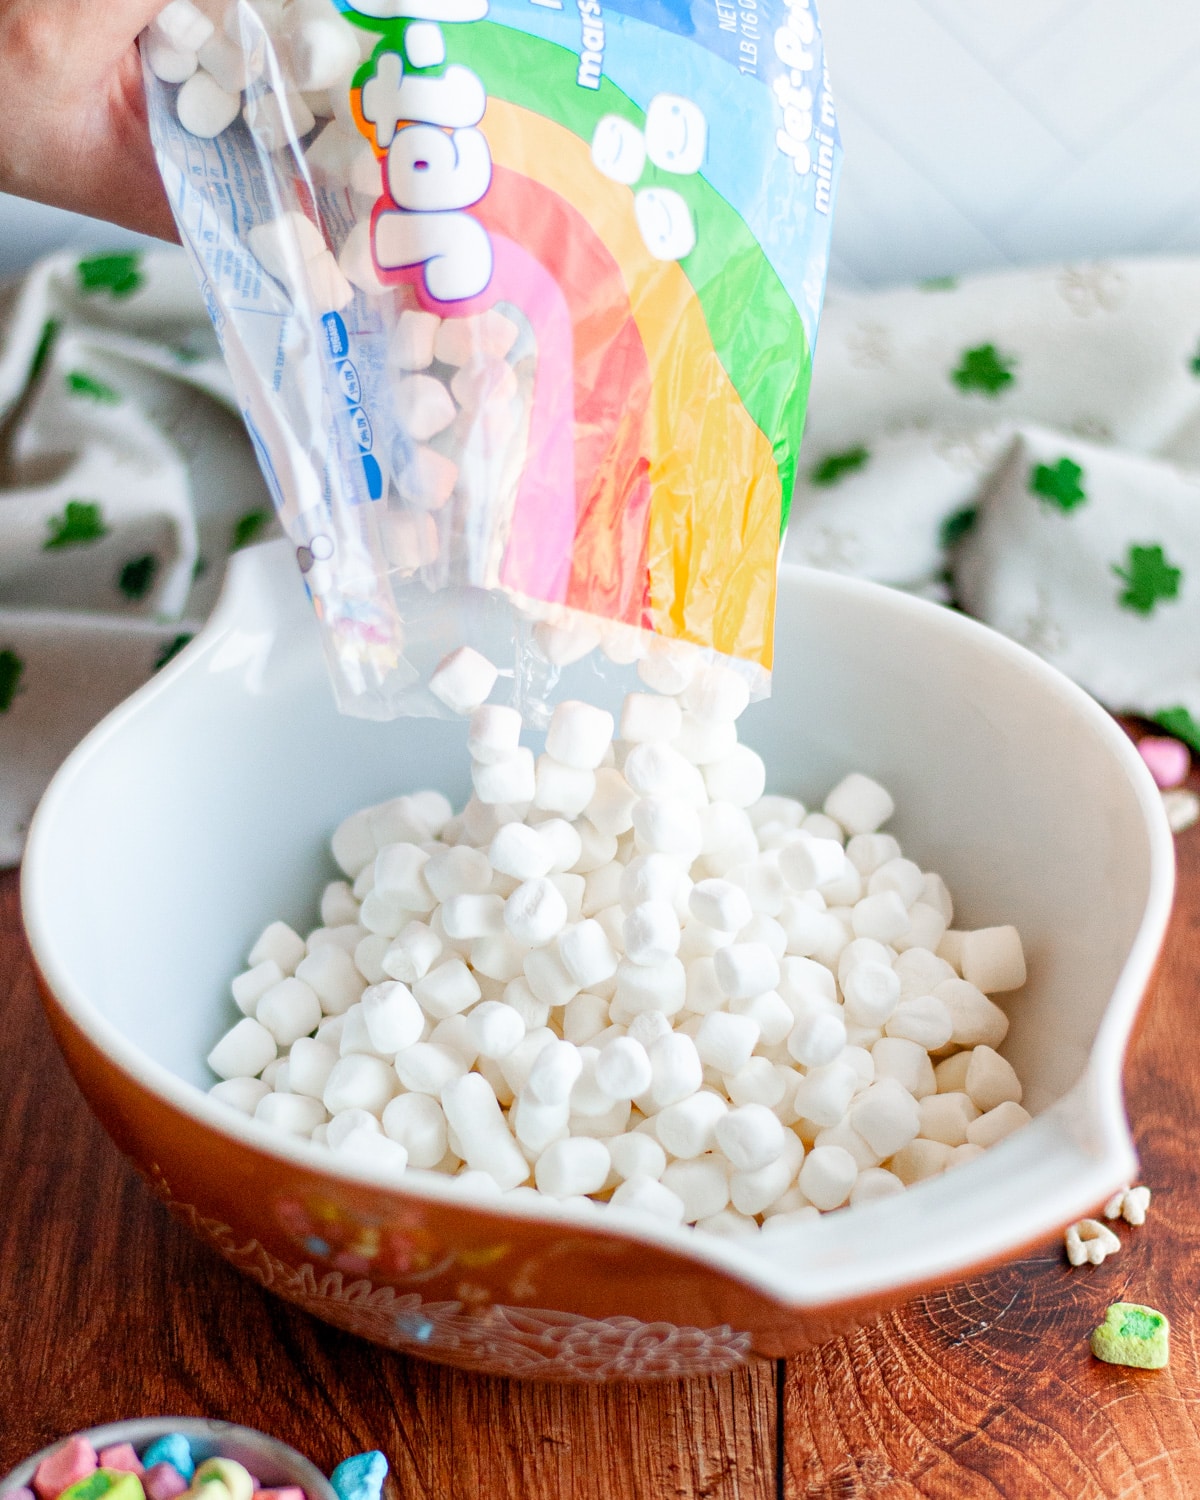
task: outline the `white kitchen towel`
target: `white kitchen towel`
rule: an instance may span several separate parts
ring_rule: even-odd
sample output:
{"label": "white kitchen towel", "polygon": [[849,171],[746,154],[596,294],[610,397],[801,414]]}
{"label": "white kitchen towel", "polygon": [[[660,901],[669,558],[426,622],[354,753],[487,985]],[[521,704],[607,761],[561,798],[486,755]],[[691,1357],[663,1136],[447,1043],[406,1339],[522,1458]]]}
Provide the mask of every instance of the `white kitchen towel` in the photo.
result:
{"label": "white kitchen towel", "polygon": [[39,263],[22,281],[0,290],[0,865],[19,858],[30,816],[51,774],[79,738],[189,640],[217,597],[228,552],[271,531],[271,509],[198,288],[181,251],[165,248],[145,254],[58,255]]}
{"label": "white kitchen towel", "polygon": [[796,490],[785,554],[790,559],[907,588],[958,606],[1022,642],[1080,682],[1109,707],[1156,720],[1200,750],[1200,260],[1164,258],[1009,272],[866,295],[829,294],[820,334],[801,477]]}

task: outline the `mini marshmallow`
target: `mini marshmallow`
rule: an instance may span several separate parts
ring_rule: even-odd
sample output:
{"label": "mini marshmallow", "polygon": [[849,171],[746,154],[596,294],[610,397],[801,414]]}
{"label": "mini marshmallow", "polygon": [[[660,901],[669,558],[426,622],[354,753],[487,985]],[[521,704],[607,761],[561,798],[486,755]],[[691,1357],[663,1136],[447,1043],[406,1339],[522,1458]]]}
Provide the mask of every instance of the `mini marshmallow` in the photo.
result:
{"label": "mini marshmallow", "polygon": [[809,1152],[799,1172],[798,1186],[812,1204],[819,1209],[827,1211],[838,1207],[847,1200],[858,1176],[858,1165],[848,1151],[836,1146],[816,1146]]}
{"label": "mini marshmallow", "polygon": [[299,962],[305,957],[306,947],[303,939],[286,923],[278,921],[268,925],[257,938],[248,955],[248,963],[252,968],[269,960],[275,960],[284,975],[293,975]]}
{"label": "mini marshmallow", "polygon": [[677,953],[680,941],[680,925],[672,906],[658,898],[639,903],[626,915],[624,923],[624,947],[627,958],[634,963],[644,965],[663,964]]}
{"label": "mini marshmallow", "polygon": [[540,878],[548,874],[552,866],[552,850],[538,829],[531,828],[522,823],[514,822],[505,825],[495,834],[488,852],[488,859],[495,870],[521,881]]}
{"label": "mini marshmallow", "polygon": [[368,983],[379,983],[388,977],[382,967],[382,961],[390,946],[389,937],[370,933],[356,945],[353,956],[356,967]]}
{"label": "mini marshmallow", "polygon": [[259,1103],[272,1092],[270,1086],[259,1078],[251,1077],[235,1077],[215,1084],[208,1091],[209,1096],[248,1116],[253,1116]]}
{"label": "mini marshmallow", "polygon": [[765,766],[760,756],[748,747],[739,744],[726,756],[703,766],[703,777],[710,799],[729,802],[745,809],[763,795],[766,779]]}
{"label": "mini marshmallow", "polygon": [[397,1074],[384,1059],[359,1053],[339,1058],[330,1073],[321,1099],[331,1115],[352,1108],[361,1109],[378,1116],[397,1091]]}
{"label": "mini marshmallow", "polygon": [[643,797],[633,807],[633,825],[639,852],[661,852],[675,857],[689,865],[699,852],[702,841],[700,823],[696,808],[681,799],[662,797]]}
{"label": "mini marshmallow", "polygon": [[736,1171],[755,1172],[777,1160],[784,1153],[785,1141],[784,1128],[770,1108],[760,1103],[749,1103],[730,1110],[717,1119],[715,1130],[717,1144]]}
{"label": "mini marshmallow", "polygon": [[383,1055],[393,1055],[422,1039],[425,1025],[425,1016],[420,1005],[406,985],[398,981],[389,981],[365,989],[361,1001],[363,1018],[373,1048]]}
{"label": "mini marshmallow", "polygon": [[658,741],[668,742],[675,739],[681,729],[681,713],[678,703],[672,698],[655,694],[631,693],[624,699],[619,728],[620,738],[627,743],[634,744]]}
{"label": "mini marshmallow", "polygon": [[846,976],[842,987],[847,1018],[863,1026],[882,1026],[891,1016],[899,1002],[900,980],[892,969],[877,961],[867,960],[854,966]]}
{"label": "mini marshmallow", "polygon": [[199,65],[216,80],[219,86],[231,95],[239,95],[262,75],[265,58],[259,46],[247,49],[225,36],[216,33],[197,50]]}
{"label": "mini marshmallow", "polygon": [[354,32],[331,11],[327,16],[304,14],[298,24],[292,27],[286,52],[287,67],[292,85],[302,92],[329,89],[349,79],[361,60]]}
{"label": "mini marshmallow", "polygon": [[554,709],[546,735],[546,752],[555,760],[568,767],[593,772],[599,767],[612,740],[614,724],[612,714],[577,700],[563,700]]}
{"label": "mini marshmallow", "polygon": [[981,1045],[973,1048],[963,1087],[981,1112],[985,1113],[1006,1102],[1021,1103],[1022,1086],[1012,1066],[991,1047]]}
{"label": "mini marshmallow", "polygon": [[652,1072],[649,1094],[652,1104],[661,1109],[699,1091],[703,1078],[703,1067],[693,1040],[683,1033],[670,1032],[651,1043],[647,1050]]}
{"label": "mini marshmallow", "polygon": [[364,988],[363,979],[357,970],[351,954],[339,946],[329,943],[315,948],[297,965],[295,977],[310,987],[318,997],[324,1015],[342,1014],[360,999]]}
{"label": "mini marshmallow", "polygon": [[730,1195],[734,1208],[744,1215],[755,1215],[761,1213],[790,1189],[805,1156],[804,1145],[793,1132],[785,1129],[782,1133],[783,1148],[775,1160],[753,1170],[734,1170],[729,1179]]}
{"label": "mini marshmallow", "polygon": [[661,1011],[666,1016],[675,1015],[683,1006],[687,991],[687,975],[679,958],[670,958],[659,965],[639,965],[622,958],[617,968],[614,1016],[616,1020],[616,1005],[623,1007],[629,1019],[647,1010]]}
{"label": "mini marshmallow", "polygon": [[272,987],[282,981],[285,976],[282,969],[275,959],[265,959],[234,978],[231,984],[231,992],[238,1009],[246,1016],[254,1016],[259,999]]}
{"label": "mini marshmallow", "polygon": [[476,709],[471,717],[468,738],[468,750],[473,760],[481,764],[493,764],[506,760],[517,752],[522,724],[519,712],[509,706],[485,704]]}
{"label": "mini marshmallow", "polygon": [[536,998],[552,1008],[565,1006],[579,991],[580,987],[567,971],[554,947],[546,947],[528,952],[523,963],[523,971],[526,981]]}
{"label": "mini marshmallow", "polygon": [[444,952],[441,938],[426,924],[415,920],[406,925],[388,948],[381,962],[387,976],[410,985],[425,976]]}
{"label": "mini marshmallow", "polygon": [[242,95],[223,89],[217,81],[201,68],[186,81],[175,96],[175,113],[184,130],[204,141],[209,141],[233,124],[242,109]]}
{"label": "mini marshmallow", "polygon": [[472,648],[465,645],[444,657],[429,679],[429,690],[444,704],[457,714],[469,714],[479,707],[490,694],[498,678],[498,671],[490,661]]}
{"label": "mini marshmallow", "polygon": [[535,789],[533,799],[535,807],[561,814],[564,818],[571,819],[578,817],[588,805],[595,793],[595,772],[565,766],[547,753],[537,757]]}
{"label": "mini marshmallow", "polygon": [[621,772],[629,786],[640,796],[679,798],[699,808],[708,802],[703,776],[698,769],[664,741],[656,740],[632,746],[624,760]]}
{"label": "mini marshmallow", "polygon": [[959,1091],[927,1095],[919,1104],[920,1136],[941,1142],[953,1148],[968,1143],[968,1130],[973,1121],[980,1117],[980,1112],[968,1095]]}
{"label": "mini marshmallow", "polygon": [[207,1059],[208,1066],[223,1080],[254,1077],[278,1056],[278,1045],[272,1032],[256,1019],[246,1017],[231,1028],[209,1053]]}
{"label": "mini marshmallow", "polygon": [[567,1103],[583,1069],[583,1061],[579,1049],[567,1041],[552,1041],[543,1047],[532,1064],[525,1087],[533,1099],[545,1105],[561,1105]]}
{"label": "mini marshmallow", "polygon": [[750,690],[745,678],[731,668],[723,665],[702,666],[681,694],[683,706],[702,720],[733,723],[749,704]]}
{"label": "mini marshmallow", "polygon": [[514,754],[498,762],[487,764],[473,763],[471,775],[475,794],[480,802],[489,805],[520,803],[527,804],[533,800],[536,788],[535,762],[531,750],[521,746]]}
{"label": "mini marshmallow", "polygon": [[721,1123],[728,1114],[728,1105],[717,1093],[702,1090],[662,1109],[653,1119],[655,1133],[664,1150],[675,1159],[692,1159],[714,1148]]}
{"label": "mini marshmallow", "polygon": [[480,850],[461,845],[436,849],[422,868],[422,875],[429,888],[438,900],[445,903],[462,894],[480,894],[489,891],[493,871],[487,855]]}
{"label": "mini marshmallow", "polygon": [[594,1065],[594,1082],[602,1093],[611,1100],[630,1100],[643,1094],[651,1087],[653,1080],[653,1068],[646,1047],[633,1037],[626,1036],[612,1040],[600,1049]]}
{"label": "mini marshmallow", "polygon": [[681,694],[703,662],[701,651],[691,643],[671,640],[658,636],[650,636],[647,641],[647,653],[637,664],[638,676],[646,686],[663,695],[673,696]]}
{"label": "mini marshmallow", "polygon": [[301,1037],[293,1045],[288,1056],[288,1084],[291,1091],[317,1099],[322,1099],[331,1071],[338,1061],[338,1051],[320,1039]]}
{"label": "mini marshmallow", "polygon": [[176,48],[151,29],[143,37],[141,44],[141,55],[155,76],[163,82],[171,85],[182,84],[195,73],[199,64],[198,54],[194,50]]}
{"label": "mini marshmallow", "polygon": [[847,1118],[850,1124],[882,1158],[891,1155],[905,1146],[919,1134],[921,1117],[917,1101],[895,1080],[881,1080],[867,1088],[852,1104]]}
{"label": "mini marshmallow", "polygon": [[595,790],[585,810],[587,819],[599,833],[619,836],[633,828],[633,808],[638,798],[621,773],[610,767],[602,767],[595,772]]}
{"label": "mini marshmallow", "polygon": [[149,36],[169,47],[184,51],[197,52],[214,34],[214,23],[190,0],[169,0],[168,4],[162,9],[148,27]]}
{"label": "mini marshmallow", "polygon": [[851,1101],[859,1086],[858,1074],[851,1065],[835,1061],[810,1069],[800,1080],[794,1093],[794,1106],[799,1114],[819,1126],[835,1126],[844,1118]]}
{"label": "mini marshmallow", "polygon": [[752,910],[748,897],[741,887],[727,880],[709,879],[694,883],[689,894],[689,909],[698,920],[716,929],[727,932],[739,932],[751,920]]}
{"label": "mini marshmallow", "polygon": [[731,866],[726,870],[726,877],[746,891],[755,913],[776,917],[782,910],[785,893],[785,887],[777,862],[768,855]]}
{"label": "mini marshmallow", "polygon": [[815,838],[810,834],[800,831],[779,850],[779,869],[786,882],[795,890],[802,891],[816,888],[838,879],[846,868],[847,860],[845,852],[839,840]]}
{"label": "mini marshmallow", "polygon": [[892,797],[880,784],[859,773],[850,773],[827,796],[823,805],[824,813],[852,835],[873,833],[894,814],[895,806]]}
{"label": "mini marshmallow", "polygon": [[283,152],[309,133],[315,125],[315,117],[299,92],[289,92],[283,97],[270,91],[248,96],[246,106],[242,111],[243,118],[260,146],[268,152]]}
{"label": "mini marshmallow", "polygon": [[556,624],[541,622],[534,628],[534,641],[546,660],[555,666],[564,667],[580,660],[596,648],[600,641],[600,633],[593,622],[586,617],[577,615],[572,618],[570,623]]}
{"label": "mini marshmallow", "polygon": [[731,999],[747,999],[776,989],[780,983],[781,971],[779,962],[765,943],[732,943],[718,950],[714,957],[714,966],[717,980],[724,994]]}
{"label": "mini marshmallow", "polygon": [[672,1192],[683,1202],[683,1222],[691,1223],[721,1211],[729,1203],[729,1179],[726,1167],[719,1159],[709,1153],[692,1160],[671,1162],[662,1173],[661,1185]]}
{"label": "mini marshmallow", "polygon": [[615,835],[599,832],[586,818],[578,821],[577,828],[581,841],[581,852],[571,874],[587,875],[616,862],[619,841]]}
{"label": "mini marshmallow", "polygon": [[460,894],[445,900],[441,912],[442,922],[447,935],[458,940],[497,936],[504,932],[504,901],[497,895]]}
{"label": "mini marshmallow", "polygon": [[582,853],[582,840],[577,830],[563,818],[555,817],[539,823],[536,829],[551,853],[551,874],[571,871]]}
{"label": "mini marshmallow", "polygon": [[578,986],[585,989],[593,985],[610,979],[616,974],[619,961],[617,954],[600,924],[591,918],[564,929],[558,936],[558,953],[565,969]]}
{"label": "mini marshmallow", "polygon": [[481,993],[478,982],[460,958],[450,958],[439,964],[413,985],[412,992],[426,1014],[435,1019],[441,1019],[463,1011],[480,999]]}
{"label": "mini marshmallow", "polygon": [[869,938],[887,944],[907,933],[910,926],[908,910],[899,894],[894,891],[886,891],[879,894],[864,897],[853,906],[852,924],[855,935],[860,938]]}
{"label": "mini marshmallow", "polygon": [[1020,988],[1026,981],[1026,966],[1020,936],[1014,926],[1000,926],[966,932],[962,936],[960,968],[963,978],[986,994],[1009,991]]}
{"label": "mini marshmallow", "polygon": [[992,1146],[1016,1130],[1029,1123],[1032,1117],[1020,1104],[1013,1100],[1005,1100],[984,1113],[976,1115],[967,1125],[966,1138],[968,1143],[985,1148]]}
{"label": "mini marshmallow", "polygon": [[846,855],[864,877],[868,878],[878,869],[891,860],[901,857],[901,847],[892,835],[877,833],[864,833],[851,836],[845,847]]}
{"label": "mini marshmallow", "polygon": [[542,877],[525,881],[508,897],[504,907],[504,920],[507,930],[514,939],[528,946],[540,945],[548,942],[562,929],[567,919],[567,905],[557,887],[548,878]]}
{"label": "mini marshmallow", "polygon": [[949,1166],[953,1148],[943,1143],[918,1137],[893,1155],[891,1162],[891,1169],[906,1187],[939,1174]]}
{"label": "mini marshmallow", "polygon": [[798,1062],[810,1069],[820,1068],[832,1062],[839,1056],[846,1044],[847,1034],[844,1017],[834,1003],[812,996],[799,999],[789,1005],[795,1018],[794,1024],[788,1035],[786,1043],[788,1054]]}
{"label": "mini marshmallow", "polygon": [[667,1165],[666,1153],[657,1139],[646,1133],[632,1132],[611,1138],[608,1143],[612,1170],[617,1176],[626,1181],[636,1177],[644,1177],[656,1180],[660,1178]]}
{"label": "mini marshmallow", "polygon": [[919,866],[912,861],[902,857],[897,857],[876,868],[868,879],[867,890],[870,896],[892,891],[900,896],[907,908],[911,908],[920,898],[924,887],[924,876]]}
{"label": "mini marshmallow", "polygon": [[320,1100],[299,1094],[278,1092],[268,1094],[260,1100],[254,1111],[254,1118],[286,1134],[304,1137],[310,1136],[313,1130],[327,1119],[326,1110]]}
{"label": "mini marshmallow", "polygon": [[786,1088],[793,1087],[795,1076],[791,1069],[778,1066],[767,1058],[755,1056],[735,1073],[724,1077],[723,1082],[733,1106],[760,1104],[772,1109],[782,1101]]}
{"label": "mini marshmallow", "polygon": [[381,1133],[380,1121],[372,1113],[357,1107],[351,1107],[333,1114],[327,1125],[326,1142],[332,1149],[339,1150],[349,1134],[360,1130],[375,1133]]}
{"label": "mini marshmallow", "polygon": [[736,727],[732,722],[718,722],[699,718],[693,713],[684,713],[681,717],[680,729],[671,742],[675,749],[696,767],[703,767],[726,758],[734,751],[738,743]]}
{"label": "mini marshmallow", "polygon": [[638,1173],[632,1175],[618,1186],[610,1200],[611,1208],[676,1225],[684,1222],[686,1207],[680,1196],[649,1175]]}
{"label": "mini marshmallow", "polygon": [[673,904],[683,877],[680,862],[667,855],[656,852],[636,855],[624,868],[620,877],[620,899],[626,915],[644,902],[660,902]]}
{"label": "mini marshmallow", "polygon": [[748,1063],[760,1038],[760,1029],[757,1022],[749,1016],[732,1014],[722,1011],[713,1011],[703,1016],[695,1035],[695,1045],[702,1062],[724,1074],[734,1074]]}
{"label": "mini marshmallow", "polygon": [[564,1010],[562,1020],[563,1038],[580,1046],[592,1041],[608,1028],[609,1000],[593,993],[580,993],[568,1002]]}
{"label": "mini marshmallow", "polygon": [[951,1040],[954,1028],[950,1012],[942,1001],[931,994],[907,1000],[901,1000],[886,1022],[884,1029],[889,1036],[906,1038],[918,1043],[929,1052],[937,1051]]}
{"label": "mini marshmallow", "polygon": [[510,1133],[495,1095],[487,1081],[478,1074],[467,1074],[447,1084],[442,1091],[442,1104],[449,1128],[462,1148],[461,1154],[470,1168],[488,1173],[506,1192],[527,1180],[529,1168],[522,1152]]}
{"label": "mini marshmallow", "polygon": [[855,1205],[894,1195],[904,1191],[905,1184],[892,1172],[880,1167],[870,1167],[860,1171],[849,1198],[851,1205]]}
{"label": "mini marshmallow", "polygon": [[607,1146],[602,1141],[587,1137],[576,1137],[552,1142],[538,1158],[535,1170],[535,1180],[539,1190],[557,1197],[597,1192],[603,1187],[611,1168],[611,1160]]}
{"label": "mini marshmallow", "polygon": [[411,310],[402,311],[396,324],[389,349],[389,362],[397,369],[414,372],[426,370],[433,363],[435,338],[442,322],[435,314]]}
{"label": "mini marshmallow", "polygon": [[436,1168],[447,1152],[447,1128],[444,1114],[437,1100],[426,1094],[407,1093],[393,1098],[383,1110],[382,1127],[387,1137],[406,1149],[408,1166],[424,1169]]}
{"label": "mini marshmallow", "polygon": [[285,978],[262,995],[257,1004],[255,1019],[270,1031],[279,1047],[288,1047],[300,1037],[315,1031],[321,1019],[321,1003],[313,990],[301,980],[294,978]]}
{"label": "mini marshmallow", "polygon": [[871,1046],[870,1051],[877,1079],[892,1078],[899,1083],[918,1100],[939,1090],[932,1064],[925,1050],[918,1044],[905,1039],[882,1037]]}

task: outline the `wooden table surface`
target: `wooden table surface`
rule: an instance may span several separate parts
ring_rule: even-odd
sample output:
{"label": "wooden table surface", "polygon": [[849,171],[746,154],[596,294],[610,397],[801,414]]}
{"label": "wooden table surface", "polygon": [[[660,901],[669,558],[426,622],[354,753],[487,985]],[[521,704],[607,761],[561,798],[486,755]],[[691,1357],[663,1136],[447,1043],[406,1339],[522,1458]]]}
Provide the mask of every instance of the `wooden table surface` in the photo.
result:
{"label": "wooden table surface", "polygon": [[[19,920],[16,876],[0,877],[0,1013],[5,1101],[0,1106],[0,1474],[39,1447],[74,1429],[131,1415],[212,1415],[268,1430],[302,1449],[327,1470],[348,1453],[379,1446],[393,1465],[387,1500],[490,1500],[494,1497],[635,1500],[797,1500],[907,1497],[1159,1497],[1200,1495],[1200,1322],[1194,1312],[1200,1281],[1200,1054],[1196,1025],[1200,979],[1200,827],[1179,838],[1180,887],[1159,984],[1147,1005],[1127,1066],[1128,1104],[1154,1203],[1143,1229],[1122,1228],[1123,1250],[1100,1267],[1069,1271],[1058,1243],[974,1282],[920,1298],[867,1329],[787,1362],[757,1362],[731,1375],[693,1382],[593,1389],[527,1385],[461,1374],[374,1348],[308,1317],[236,1273],[167,1216],[92,1119],[63,1066],[42,1016]],[[1161,1372],[1127,1371],[1092,1360],[1086,1338],[1110,1301],[1147,1301],[1173,1318],[1172,1366]]]}

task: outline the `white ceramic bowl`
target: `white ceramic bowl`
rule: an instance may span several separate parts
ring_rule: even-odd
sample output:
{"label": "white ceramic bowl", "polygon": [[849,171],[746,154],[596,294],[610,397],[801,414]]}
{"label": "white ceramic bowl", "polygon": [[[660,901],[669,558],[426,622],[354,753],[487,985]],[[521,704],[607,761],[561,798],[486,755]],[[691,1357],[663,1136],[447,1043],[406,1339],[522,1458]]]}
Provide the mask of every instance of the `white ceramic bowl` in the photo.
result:
{"label": "white ceramic bowl", "polygon": [[349,809],[431,785],[462,801],[468,786],[464,727],[440,722],[361,723],[335,714],[314,626],[287,546],[272,544],[237,556],[222,604],[197,642],[86,739],[55,778],[32,827],[23,881],[24,914],[54,1027],[84,1093],[160,1194],[237,1265],[321,1316],[380,1341],[479,1369],[588,1378],[720,1368],[750,1351],[781,1354],[855,1323],[927,1286],[963,1277],[1059,1230],[1133,1175],[1135,1162],[1121,1097],[1121,1059],[1165,931],[1173,886],[1173,846],[1154,784],[1124,734],[1084,693],[1024,650],[959,615],[877,586],[785,566],[781,577],[774,698],[744,715],[742,736],[766,757],[770,787],[816,803],[849,768],[875,776],[894,792],[899,810],[891,826],[908,854],[949,881],[959,927],[1015,922],[1024,937],[1030,981],[1006,1002],[1013,1021],[1005,1051],[1023,1079],[1035,1121],[974,1162],[892,1199],[828,1216],[770,1245],[722,1240],[682,1230],[624,1229],[538,1205],[498,1210],[466,1203],[450,1181],[423,1176],[401,1190],[380,1188],[309,1143],[289,1141],[207,1099],[204,1055],[235,1016],[227,989],[258,929],[278,915],[307,931],[323,881],[333,876],[327,836]]}

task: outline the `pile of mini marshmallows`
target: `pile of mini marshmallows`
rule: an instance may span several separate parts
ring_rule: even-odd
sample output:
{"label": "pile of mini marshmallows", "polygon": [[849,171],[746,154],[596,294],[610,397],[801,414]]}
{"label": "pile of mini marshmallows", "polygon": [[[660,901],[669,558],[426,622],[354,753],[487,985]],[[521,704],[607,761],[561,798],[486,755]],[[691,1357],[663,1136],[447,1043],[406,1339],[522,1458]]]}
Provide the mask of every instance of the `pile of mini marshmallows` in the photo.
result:
{"label": "pile of mini marshmallows", "polygon": [[474,796],[457,816],[442,794],[427,790],[353,813],[333,834],[332,852],[347,878],[324,889],[320,926],[305,938],[278,921],[261,934],[231,990],[243,1017],[210,1053],[215,1098],[288,1134],[309,1138],[389,1181],[427,1171],[456,1175],[467,1193],[621,1210],[730,1235],[759,1233],[893,1192],[968,1160],[1027,1121],[1019,1079],[999,1052],[1009,1020],[987,994],[1019,988],[1026,977],[1020,938],[1012,926],[957,932],[945,883],[904,857],[894,837],[878,831],[895,809],[887,790],[862,774],[848,775],[812,814],[790,797],[764,795],[764,764],[735,731],[749,691],[733,669],[655,652],[637,664],[646,688],[625,697],[616,740],[612,715],[578,700],[556,706],[540,757],[522,744],[518,711],[485,702],[498,677],[487,659],[464,647],[441,663],[431,685],[447,706],[467,716]]}

